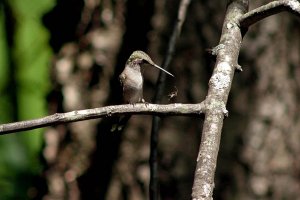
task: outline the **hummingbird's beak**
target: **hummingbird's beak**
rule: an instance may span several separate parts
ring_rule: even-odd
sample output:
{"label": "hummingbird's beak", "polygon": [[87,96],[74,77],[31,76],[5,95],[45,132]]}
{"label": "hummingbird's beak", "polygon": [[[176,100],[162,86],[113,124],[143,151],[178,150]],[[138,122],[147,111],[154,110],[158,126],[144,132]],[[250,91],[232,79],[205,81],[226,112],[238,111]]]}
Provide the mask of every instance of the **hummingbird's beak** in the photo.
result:
{"label": "hummingbird's beak", "polygon": [[174,75],[162,68],[155,64],[153,66],[163,71],[173,77],[174,77]]}

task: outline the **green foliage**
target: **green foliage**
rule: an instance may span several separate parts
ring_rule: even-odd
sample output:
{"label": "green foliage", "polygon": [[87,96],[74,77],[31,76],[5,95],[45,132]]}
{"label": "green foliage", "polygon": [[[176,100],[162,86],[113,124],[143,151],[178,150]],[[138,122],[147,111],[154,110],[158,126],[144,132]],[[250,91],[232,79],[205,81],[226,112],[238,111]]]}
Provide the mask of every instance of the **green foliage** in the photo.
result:
{"label": "green foliage", "polygon": [[[6,40],[7,36],[5,25],[6,14],[1,4],[0,7],[0,103],[0,123],[6,123],[14,120],[14,112],[19,120],[31,119],[43,116],[47,114],[46,95],[50,86],[49,77],[49,71],[51,51],[48,43],[49,35],[47,31],[42,25],[41,20],[43,14],[53,7],[54,0],[5,0],[12,11],[12,14],[15,20],[13,38],[13,46],[10,48]],[[40,172],[41,168],[39,157],[41,153],[43,141],[42,129],[38,129],[30,132],[0,136],[0,199],[30,199],[30,194],[29,189],[32,183],[32,178]],[[17,96],[16,105],[11,101],[13,95]],[[11,89],[11,78],[16,84],[12,91]],[[14,74],[9,73],[13,65],[14,67]]]}

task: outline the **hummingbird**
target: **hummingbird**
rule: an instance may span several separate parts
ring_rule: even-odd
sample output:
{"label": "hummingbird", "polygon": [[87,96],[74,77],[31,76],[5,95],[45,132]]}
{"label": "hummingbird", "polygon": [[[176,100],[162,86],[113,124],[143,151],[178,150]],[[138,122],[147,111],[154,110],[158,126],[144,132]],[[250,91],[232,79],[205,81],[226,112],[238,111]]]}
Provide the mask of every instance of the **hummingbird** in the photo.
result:
{"label": "hummingbird", "polygon": [[139,50],[133,52],[127,61],[124,69],[122,73],[120,74],[119,79],[121,83],[123,90],[123,99],[124,103],[129,103],[131,104],[145,102],[143,98],[143,77],[141,71],[141,65],[146,64],[150,64],[150,65],[155,67],[174,77],[174,75],[162,68],[155,64],[152,60],[145,52]]}
{"label": "hummingbird", "polygon": [[[148,56],[145,52],[138,50],[132,53],[128,59],[125,65],[123,72],[119,75],[119,79],[121,83],[123,91],[123,103],[131,104],[140,103],[144,103],[145,101],[143,98],[143,76],[141,70],[141,66],[144,64],[148,64],[157,68],[163,71],[173,77],[174,77],[174,75],[157,65],[153,62],[149,55]],[[126,123],[130,117],[131,116],[121,116],[119,120],[117,127],[114,125],[111,131],[117,130],[115,129],[121,130]]]}

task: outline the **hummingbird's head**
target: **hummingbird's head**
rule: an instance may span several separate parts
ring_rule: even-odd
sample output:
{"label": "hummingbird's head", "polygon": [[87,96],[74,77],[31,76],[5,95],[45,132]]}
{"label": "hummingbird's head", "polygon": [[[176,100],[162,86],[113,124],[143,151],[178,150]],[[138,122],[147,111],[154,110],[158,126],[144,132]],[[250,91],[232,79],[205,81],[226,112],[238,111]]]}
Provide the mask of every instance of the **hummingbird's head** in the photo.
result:
{"label": "hummingbird's head", "polygon": [[136,62],[134,63],[141,64],[146,63],[151,65],[157,68],[174,77],[174,75],[167,71],[155,64],[149,56],[149,55],[142,51],[138,50],[136,51],[134,51],[131,55],[127,61],[127,63],[131,63]]}
{"label": "hummingbird's head", "polygon": [[130,55],[130,56],[127,62],[138,62],[138,64],[147,63],[153,65],[155,65],[151,58],[144,52],[139,50],[135,51]]}

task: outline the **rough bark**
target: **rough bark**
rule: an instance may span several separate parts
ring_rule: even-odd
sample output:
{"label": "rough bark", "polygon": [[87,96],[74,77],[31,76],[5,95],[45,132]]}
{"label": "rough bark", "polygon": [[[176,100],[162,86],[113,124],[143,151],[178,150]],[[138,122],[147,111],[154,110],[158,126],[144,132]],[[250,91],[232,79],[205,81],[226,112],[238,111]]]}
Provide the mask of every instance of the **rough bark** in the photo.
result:
{"label": "rough bark", "polygon": [[212,197],[214,186],[214,179],[220,142],[224,116],[228,114],[226,106],[233,78],[234,72],[238,65],[238,57],[242,41],[242,35],[241,30],[239,27],[239,19],[248,11],[248,1],[232,1],[228,5],[223,26],[222,33],[219,45],[214,50],[217,55],[214,71],[209,82],[209,87],[208,94],[205,101],[208,105],[207,110],[205,113],[205,119],[203,127],[202,137],[198,156],[192,195],[193,200],[212,199]]}

